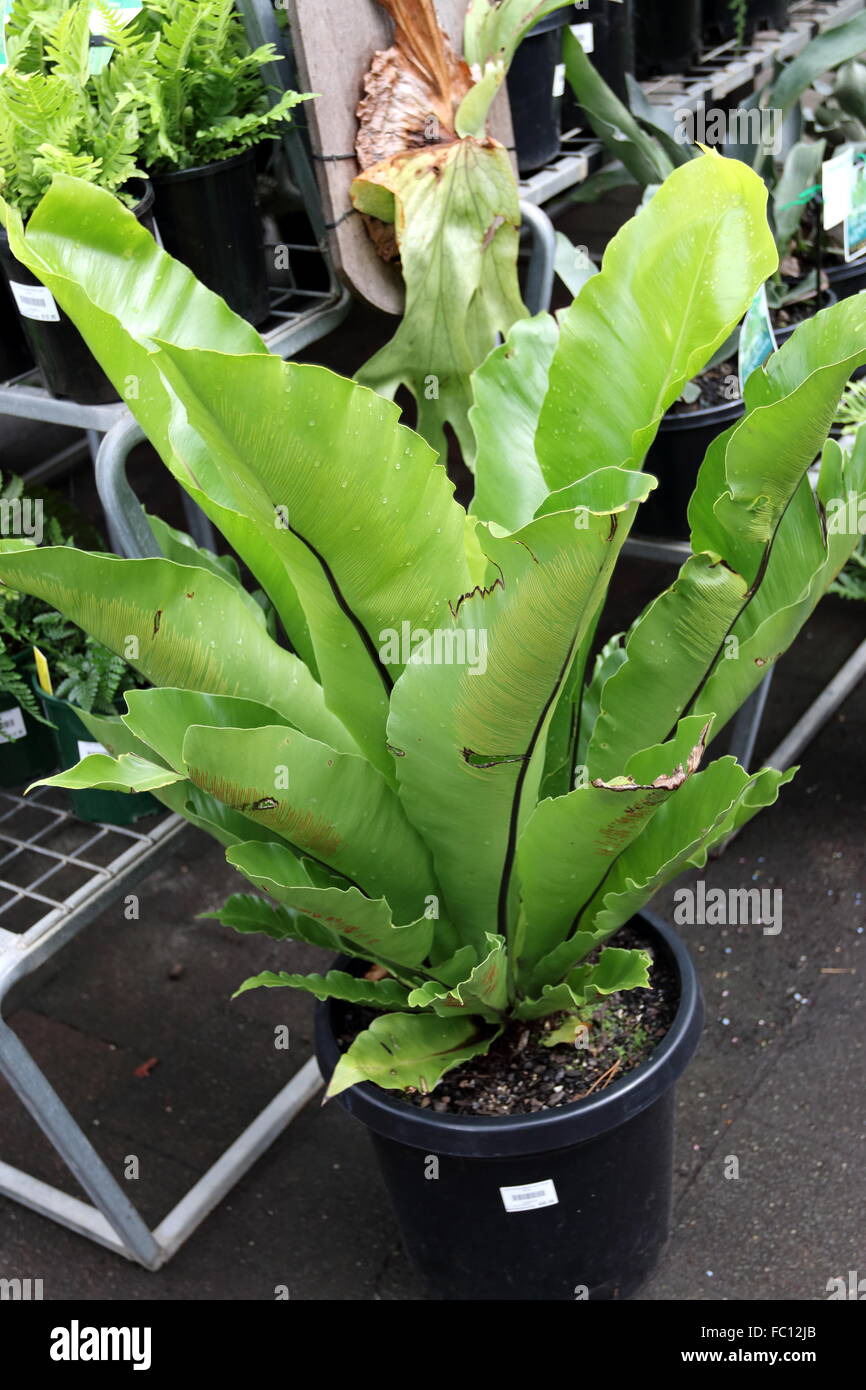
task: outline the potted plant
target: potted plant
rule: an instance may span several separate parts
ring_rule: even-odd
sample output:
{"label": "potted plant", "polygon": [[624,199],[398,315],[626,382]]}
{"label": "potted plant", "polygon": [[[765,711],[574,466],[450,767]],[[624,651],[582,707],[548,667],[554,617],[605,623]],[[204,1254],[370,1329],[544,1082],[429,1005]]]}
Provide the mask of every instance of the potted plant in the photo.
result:
{"label": "potted plant", "polygon": [[[139,104],[134,94],[134,76],[143,61],[141,50],[129,41],[124,27],[105,6],[95,23],[115,41],[112,60],[98,72],[92,70],[90,39],[92,4],[87,0],[62,6],[38,0],[18,0],[8,23],[9,66],[0,75],[0,176],[5,199],[26,222],[57,172],[72,173],[118,195],[149,226],[154,197],[137,164]],[[0,260],[29,347],[50,392],[92,405],[118,399],[116,392],[55,300],[12,252],[6,234],[0,232]]]}
{"label": "potted plant", "polygon": [[[33,685],[45,717],[53,727],[56,747],[53,765],[70,766],[85,757],[104,755],[107,750],[83,723],[83,715],[112,716],[120,710],[126,691],[142,687],[142,680],[127,662],[54,612],[42,615],[35,624],[38,656]],[[68,793],[73,814],[80,820],[125,826],[160,809],[153,797],[144,792],[128,795],[109,789],[72,789]]]}
{"label": "potted plant", "polygon": [[275,58],[273,44],[251,50],[234,0],[147,0],[129,27],[130,36],[146,48],[150,59],[141,87],[146,98],[142,123],[140,156],[151,175],[156,194],[156,217],[164,246],[248,320],[259,325],[269,314],[269,300],[262,232],[256,207],[255,146],[277,137],[292,108],[307,97],[287,91],[271,106],[261,69]]}
{"label": "potted plant", "polygon": [[[592,661],[594,630],[617,555],[654,480],[639,469],[664,410],[728,335],[776,262],[762,182],[743,165],[709,154],[683,165],[610,244],[603,264],[562,317],[521,321],[474,381],[478,492],[468,515],[428,445],[400,423],[395,405],[327,370],[270,357],[250,327],[164,255],[127,212],[98,190],[71,179],[57,179],[26,236],[13,229],[15,249],[54,290],[110,373],[141,376],[136,414],[171,472],[205,510],[273,600],[290,645],[272,639],[261,611],[230,574],[166,559],[127,560],[58,548],[34,554],[13,540],[0,546],[0,582],[52,598],[99,642],[130,657],[153,688],[130,692],[121,718],[83,721],[115,755],[85,760],[53,784],[148,789],[227,845],[227,857],[265,897],[237,894],[217,914],[229,926],[342,953],[323,975],[270,974],[244,985],[297,986],[320,998],[318,1053],[330,1090],[370,1128],[412,1253],[441,1295],[474,1298],[622,1297],[648,1275],[668,1233],[673,1084],[697,1044],[700,995],[688,956],[670,929],[639,915],[657,889],[774,799],[792,772],[746,773],[731,757],[708,761],[707,747],[800,629],[858,541],[822,525],[832,498],[866,496],[866,436],[847,449],[825,435],[852,368],[866,359],[866,303],[856,297],[815,315],[747,384],[744,418],[708,451],[690,507],[693,551],[674,584]],[[668,972],[671,1027],[644,1055],[626,1022],[620,1065],[589,1080],[585,1069],[537,1090],[531,1076],[557,1047],[604,1046],[605,1031],[630,1017],[622,992],[658,990]],[[453,1104],[459,1079],[486,1102],[473,1114]],[[143,276],[155,289],[143,315],[133,293]],[[817,452],[823,461],[814,494],[808,472]]]}
{"label": "potted plant", "polygon": [[[780,260],[766,288],[777,343],[785,342],[798,322],[835,301],[821,254],[828,240],[820,232],[820,211],[815,195],[819,194],[824,138],[796,141],[781,159],[759,144],[727,146],[730,155],[749,161],[761,172],[770,191],[773,224]],[[642,534],[682,540],[689,536],[684,512],[699,462],[711,442],[742,414],[738,376],[738,329],[699,377],[689,385],[665,416],[647,463],[659,480],[659,489],[642,509],[638,524]],[[634,82],[629,85],[631,109],[616,96],[569,33],[564,44],[567,78],[596,133],[623,167],[614,177],[623,183],[636,182],[645,189],[645,196],[677,166],[693,158],[698,151],[681,133],[657,125],[658,116]],[[782,120],[814,81],[826,70],[843,64],[866,45],[866,18],[861,15],[817,38],[779,72],[764,102]],[[583,201],[609,186],[607,170],[579,190]]]}
{"label": "potted plant", "polygon": [[701,39],[701,0],[635,0],[634,9],[636,70],[639,77],[647,77],[662,73],[687,73],[699,55]]}
{"label": "potted plant", "polygon": [[556,157],[560,152],[562,99],[565,90],[564,73],[561,65],[562,33],[567,24],[577,21],[578,14],[572,5],[564,5],[547,15],[531,28],[518,46],[511,64],[507,81],[519,171],[522,176],[535,172]]}

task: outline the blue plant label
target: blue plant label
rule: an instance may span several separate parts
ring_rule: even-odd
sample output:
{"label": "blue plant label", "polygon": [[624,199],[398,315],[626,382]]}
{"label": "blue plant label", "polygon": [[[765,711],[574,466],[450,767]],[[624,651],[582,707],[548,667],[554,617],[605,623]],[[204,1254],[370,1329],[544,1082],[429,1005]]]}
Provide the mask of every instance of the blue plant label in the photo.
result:
{"label": "blue plant label", "polygon": [[6,23],[11,6],[12,0],[0,0],[0,72],[4,71],[8,64],[5,34]]}
{"label": "blue plant label", "polygon": [[854,260],[866,253],[866,164],[862,156],[858,156],[851,170],[851,182],[850,211],[844,222],[844,256],[846,263]]}
{"label": "blue plant label", "polygon": [[741,395],[750,375],[767,360],[776,349],[776,341],[771,321],[765,285],[762,285],[753,300],[745,316],[740,331],[738,369]]}

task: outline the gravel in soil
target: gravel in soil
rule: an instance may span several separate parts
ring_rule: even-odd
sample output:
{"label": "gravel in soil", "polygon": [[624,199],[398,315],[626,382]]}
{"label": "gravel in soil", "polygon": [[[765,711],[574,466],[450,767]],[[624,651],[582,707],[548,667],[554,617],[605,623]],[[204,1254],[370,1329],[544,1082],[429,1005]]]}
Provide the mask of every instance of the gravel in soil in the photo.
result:
{"label": "gravel in soil", "polygon": [[[444,1113],[472,1115],[521,1115],[559,1107],[598,1092],[646,1061],[671,1027],[678,1003],[678,984],[674,973],[660,955],[655,957],[650,970],[650,988],[628,990],[609,997],[592,1015],[583,1047],[564,1042],[547,1048],[543,1040],[562,1022],[564,1015],[554,1015],[546,1019],[511,1023],[485,1056],[478,1056],[447,1073],[433,1093],[404,1092],[406,1103]],[[344,1014],[345,1030],[339,1041],[344,1051],[375,1015],[371,1009],[351,1008]],[[628,949],[639,948],[655,954],[645,938],[633,926],[624,927],[606,944]]]}
{"label": "gravel in soil", "polygon": [[735,403],[739,398],[737,364],[731,360],[727,360],[707,370],[694,379],[694,385],[700,389],[700,396],[690,403],[678,398],[671,408],[671,413],[676,415],[692,413],[699,410]]}

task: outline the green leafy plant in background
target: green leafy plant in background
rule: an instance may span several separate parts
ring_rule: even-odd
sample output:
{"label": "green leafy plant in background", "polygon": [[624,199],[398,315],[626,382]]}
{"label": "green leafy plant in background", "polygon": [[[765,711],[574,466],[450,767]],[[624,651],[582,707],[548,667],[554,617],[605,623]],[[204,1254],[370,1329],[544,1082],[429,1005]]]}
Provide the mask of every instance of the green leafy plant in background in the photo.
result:
{"label": "green leafy plant in background", "polygon": [[145,176],[137,163],[140,151],[141,81],[148,59],[148,46],[133,42],[105,5],[102,32],[116,31],[119,48],[110,63],[98,74],[90,70],[90,24],[93,7],[89,0],[63,6],[37,5],[17,0],[14,18],[18,28],[10,36],[10,65],[0,76],[0,177],[5,196],[26,218],[49,186],[56,173],[67,173],[94,183],[132,203],[134,197],[125,190],[132,179]]}
{"label": "green leafy plant in background", "polygon": [[[831,587],[831,592],[841,597],[858,601],[866,601],[866,536],[861,536],[858,544],[845,567]],[[836,424],[849,433],[856,433],[866,422],[866,381],[860,379],[850,383],[841,400],[836,415]]]}
{"label": "green leafy plant in background", "polygon": [[[826,436],[847,379],[866,355],[866,303],[856,296],[813,317],[747,382],[744,417],[710,446],[690,505],[692,552],[673,583],[590,663],[610,575],[639,505],[655,484],[640,468],[666,408],[728,335],[776,263],[761,181],[742,164],[707,154],[680,168],[609,245],[603,264],[561,319],[520,320],[475,375],[472,425],[477,441],[478,493],[467,514],[426,441],[401,425],[393,403],[324,369],[273,358],[253,330],[167,256],[114,199],[76,180],[59,178],[23,232],[13,213],[4,211],[15,252],[50,288],[115,379],[137,374],[141,394],[131,405],[167,467],[205,511],[273,602],[290,645],[273,641],[261,610],[229,575],[200,564],[2,545],[0,581],[59,603],[64,614],[119,654],[135,639],[137,668],[154,688],[128,693],[126,715],[84,720],[113,758],[85,761],[52,781],[59,786],[147,788],[225,845],[228,858],[260,893],[237,893],[215,915],[238,931],[309,943],[354,957],[360,972],[266,973],[243,986],[287,986],[371,1006],[379,1014],[342,1057],[330,1094],[368,1078],[387,1088],[431,1090],[448,1069],[486,1049],[501,1030],[539,1018],[554,1028],[587,1018],[609,993],[647,985],[647,953],[607,943],[662,886],[774,799],[792,772],[745,772],[731,756],[709,761],[705,750],[798,632],[851,553],[857,538],[827,533],[822,517],[832,498],[866,493],[866,433],[849,450]],[[816,454],[822,458],[815,493],[807,476]]]}
{"label": "green leafy plant in background", "polygon": [[[7,695],[39,722],[46,723],[29,677],[34,646],[43,654],[54,683],[54,694],[82,709],[110,714],[115,712],[119,694],[125,689],[139,686],[142,680],[123,658],[102,646],[41,599],[6,586],[0,590],[0,693]],[[7,518],[15,518],[15,509],[39,504],[43,514],[44,542],[53,548],[75,545],[75,536],[81,543],[102,543],[90,524],[59,495],[41,488],[39,498],[29,496],[22,479],[14,474],[0,479],[0,501],[6,534]]]}
{"label": "green leafy plant in background", "polygon": [[402,384],[411,391],[417,406],[417,430],[441,453],[445,452],[445,425],[453,427],[464,457],[471,465],[474,443],[467,416],[471,403],[469,378],[502,333],[526,313],[516,276],[520,211],[516,176],[507,150],[486,132],[489,112],[522,37],[537,21],[563,6],[563,0],[473,0],[466,15],[463,62],[439,27],[432,0],[379,0],[395,21],[394,46],[376,59],[367,79],[357,148],[363,171],[351,186],[354,205],[365,216],[394,229],[383,239],[379,225],[376,240],[387,256],[399,254],[406,293],[405,312],[393,339],[359,371],[358,380],[391,398]]}
{"label": "green leafy plant in background", "polygon": [[229,158],[279,134],[292,109],[309,96],[288,91],[271,107],[262,78],[262,68],[274,58],[273,44],[250,50],[241,17],[233,0],[148,0],[128,27],[131,42],[140,43],[153,55],[139,85],[145,113],[142,120],[142,156],[148,170],[158,172],[188,168]]}

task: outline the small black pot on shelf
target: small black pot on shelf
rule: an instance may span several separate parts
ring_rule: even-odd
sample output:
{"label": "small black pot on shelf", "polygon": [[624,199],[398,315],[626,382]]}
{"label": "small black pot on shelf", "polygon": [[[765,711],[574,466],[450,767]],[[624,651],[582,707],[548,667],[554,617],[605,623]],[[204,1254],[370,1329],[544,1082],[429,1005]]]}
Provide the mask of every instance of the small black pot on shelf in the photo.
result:
{"label": "small black pot on shelf", "polygon": [[518,48],[510,69],[507,82],[519,172],[523,176],[533,173],[556,157],[561,146],[562,104],[565,87],[562,69],[562,32],[567,25],[576,21],[581,13],[572,6],[564,6],[539,22],[527,35]]}
{"label": "small black pot on shelf", "polygon": [[701,0],[635,0],[635,59],[637,75],[641,79],[659,74],[685,72],[692,66],[699,54],[701,43]]}
{"label": "small black pot on shelf", "polygon": [[[587,0],[586,6],[575,10],[578,25],[585,26],[584,32],[591,36],[590,60],[606,83],[625,104],[629,104],[627,75],[634,75],[634,32],[632,0],[623,0],[619,3],[613,3],[609,0]],[[567,84],[563,102],[563,130],[570,130],[578,125],[587,130],[589,123]]]}
{"label": "small black pot on shelf", "polygon": [[[417,1108],[394,1093],[365,1082],[342,1093],[337,1100],[369,1130],[409,1256],[438,1297],[450,1300],[573,1300],[582,1286],[591,1300],[622,1299],[634,1292],[650,1275],[667,1240],[670,1225],[675,1084],[696,1050],[702,1028],[703,1008],[698,977],[684,944],[666,923],[646,912],[633,920],[653,950],[671,966],[679,982],[680,1000],[670,1031],[647,1061],[604,1091],[557,1109],[515,1116],[465,1116]],[[323,1076],[329,1080],[338,1060],[346,1006],[331,1000],[316,1009],[316,1051]],[[509,1210],[502,1189],[538,1189],[539,1203]],[[439,1158],[439,1179],[430,1182],[425,1175],[428,1154]],[[339,958],[338,967],[351,970],[358,963]]]}
{"label": "small black pot on shelf", "polygon": [[[17,307],[18,318],[35,363],[52,395],[89,405],[104,404],[118,401],[117,394],[108,378],[99,366],[77,329],[37,277],[18,261],[12,252],[6,230],[0,226],[0,264]],[[153,232],[153,189],[145,183],[142,195],[133,210],[139,221]]]}
{"label": "small black pot on shelf", "polygon": [[156,219],[163,246],[168,253],[189,267],[206,286],[223,297],[233,310],[256,326],[269,316],[269,298],[262,230],[256,203],[256,177],[255,152],[250,150],[229,158],[188,169],[152,174],[156,198]]}
{"label": "small black pot on shelf", "polygon": [[[52,773],[58,765],[58,759],[52,729],[46,724],[38,721],[9,694],[0,693],[0,787],[22,789],[34,781]],[[14,661],[23,679],[28,680],[35,672],[32,651],[28,648],[19,652]]]}

